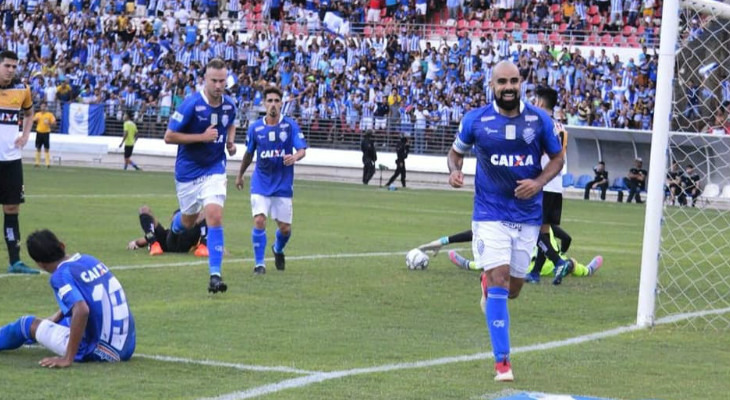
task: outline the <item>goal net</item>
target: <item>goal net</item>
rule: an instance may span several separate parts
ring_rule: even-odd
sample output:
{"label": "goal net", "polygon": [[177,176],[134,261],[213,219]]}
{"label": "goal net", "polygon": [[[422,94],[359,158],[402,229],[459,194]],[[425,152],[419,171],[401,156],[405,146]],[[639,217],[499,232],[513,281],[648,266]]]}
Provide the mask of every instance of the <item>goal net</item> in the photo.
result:
{"label": "goal net", "polygon": [[[727,330],[730,326],[730,119],[728,115],[730,108],[730,4],[715,0],[682,0],[679,4],[677,40],[674,49],[674,74],[671,83],[671,102],[666,102],[671,114],[666,142],[660,144],[666,150],[663,160],[662,202],[657,199],[647,206],[645,237],[650,231],[652,207],[656,207],[661,218],[657,253],[642,255],[642,269],[652,257],[656,260],[655,309],[651,319],[698,313],[695,318],[678,318],[676,323],[696,329]],[[658,92],[655,112],[662,114],[661,99]],[[649,185],[659,185],[651,179],[661,177],[656,173],[649,176]],[[642,324],[640,299],[638,324]],[[655,164],[652,159],[651,168],[662,167]],[[645,277],[642,270],[642,286]],[[659,145],[653,141],[652,147]]]}

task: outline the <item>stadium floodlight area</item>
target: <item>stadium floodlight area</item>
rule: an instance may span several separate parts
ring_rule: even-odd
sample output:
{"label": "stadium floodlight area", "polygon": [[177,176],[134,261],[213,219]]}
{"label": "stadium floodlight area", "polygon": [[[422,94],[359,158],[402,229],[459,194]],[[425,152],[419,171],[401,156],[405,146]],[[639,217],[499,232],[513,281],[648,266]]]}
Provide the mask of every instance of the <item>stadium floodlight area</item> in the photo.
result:
{"label": "stadium floodlight area", "polygon": [[[699,318],[687,319],[679,323],[696,329],[727,330],[730,326],[730,213],[727,206],[730,202],[730,138],[727,134],[730,88],[730,4],[713,0],[666,0],[663,4],[663,19],[661,28],[657,88],[648,182],[637,322],[639,326],[652,326],[657,318],[710,310],[720,311]],[[701,177],[701,186],[705,191],[694,208],[690,198],[687,206],[672,205],[666,201],[665,179],[670,163],[679,162],[681,173],[691,164],[696,167]]]}

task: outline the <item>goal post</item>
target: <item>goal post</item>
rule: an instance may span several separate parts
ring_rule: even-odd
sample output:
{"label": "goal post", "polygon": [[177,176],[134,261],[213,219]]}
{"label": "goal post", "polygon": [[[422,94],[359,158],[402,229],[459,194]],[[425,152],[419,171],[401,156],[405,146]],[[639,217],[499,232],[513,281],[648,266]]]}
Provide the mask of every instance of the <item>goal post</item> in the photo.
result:
{"label": "goal post", "polygon": [[[679,172],[687,175],[688,166],[698,166],[703,188],[730,186],[730,136],[723,133],[730,105],[722,104],[729,88],[723,89],[730,77],[730,5],[716,0],[664,0],[658,57],[656,90],[642,249],[640,281],[636,324],[645,327],[654,326],[658,311],[661,316],[730,308],[730,230],[730,212],[717,211],[718,205],[701,203],[695,208],[691,199],[676,199],[672,205],[665,192],[666,174],[672,161],[679,163]],[[730,325],[730,316],[726,313],[707,318],[708,326],[716,329],[727,329]],[[724,193],[716,193],[722,202],[726,200],[730,209],[730,196],[724,200]],[[724,234],[712,234],[717,230],[725,229]]]}

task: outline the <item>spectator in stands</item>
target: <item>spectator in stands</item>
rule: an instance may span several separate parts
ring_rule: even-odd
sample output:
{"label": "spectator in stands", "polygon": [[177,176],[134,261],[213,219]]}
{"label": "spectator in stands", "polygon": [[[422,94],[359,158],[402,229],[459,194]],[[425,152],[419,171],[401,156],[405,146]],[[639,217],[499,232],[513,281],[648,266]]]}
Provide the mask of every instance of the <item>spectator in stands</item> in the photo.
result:
{"label": "spectator in stands", "polygon": [[593,180],[587,183],[585,187],[584,194],[584,200],[588,200],[590,191],[594,186],[598,187],[601,191],[600,199],[604,202],[606,197],[606,192],[608,188],[609,184],[608,172],[605,168],[605,164],[603,161],[599,161],[597,165],[593,169],[595,175]]}
{"label": "spectator in stands", "polygon": [[629,188],[629,192],[627,200],[629,204],[634,198],[638,204],[643,203],[640,196],[640,192],[645,189],[646,179],[648,175],[647,171],[642,168],[643,160],[640,158],[635,158],[635,166],[631,168],[628,174],[624,179],[625,186]]}
{"label": "spectator in stands", "polygon": [[727,112],[723,108],[719,108],[715,114],[713,124],[707,126],[703,131],[709,133],[716,135],[730,135],[730,120],[728,119]]}

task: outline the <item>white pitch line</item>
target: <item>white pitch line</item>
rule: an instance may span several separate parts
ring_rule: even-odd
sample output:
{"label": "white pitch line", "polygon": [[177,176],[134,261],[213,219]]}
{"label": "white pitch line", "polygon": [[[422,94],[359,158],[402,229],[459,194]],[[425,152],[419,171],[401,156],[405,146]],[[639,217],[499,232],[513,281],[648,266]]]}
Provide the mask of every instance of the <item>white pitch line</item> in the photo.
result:
{"label": "white pitch line", "polygon": [[308,375],[315,374],[320,374],[323,372],[304,370],[282,366],[275,366],[271,367],[267,366],[251,365],[216,361],[212,360],[197,360],[185,358],[158,355],[134,354],[133,358],[140,358],[166,362],[178,363],[209,366],[230,368],[247,371],[268,372],[276,372],[300,374]]}
{"label": "white pitch line", "polygon": [[[405,255],[407,251],[392,251],[390,252],[347,253],[337,254],[320,254],[296,256],[288,256],[287,260],[297,261],[298,260],[318,260],[329,259],[352,258],[383,257],[388,257],[401,255]],[[128,270],[149,269],[201,265],[208,265],[207,258],[202,260],[147,264],[126,265],[110,266],[109,268],[114,271]],[[622,253],[632,249],[627,247],[615,248],[608,248],[604,246],[599,247],[585,246],[581,246],[581,251],[589,251],[609,253]],[[238,262],[254,262],[253,258],[225,258],[224,261],[233,263]],[[6,274],[0,274],[0,279],[14,277],[28,277],[33,275],[21,274]],[[465,251],[471,250],[467,248],[453,247],[448,250]],[[264,260],[271,261],[274,259],[269,257]],[[442,251],[441,255],[446,253],[446,251]],[[41,275],[48,275],[42,272]]]}
{"label": "white pitch line", "polygon": [[[300,388],[324,381],[357,375],[386,372],[398,370],[422,368],[454,363],[476,361],[490,359],[494,356],[490,353],[476,353],[476,354],[442,358],[406,363],[388,364],[380,366],[320,373],[286,380],[241,391],[235,392],[201,400],[237,400],[253,398],[289,389]],[[511,353],[515,354],[547,350],[578,344],[611,337],[634,331],[646,329],[637,325],[631,325],[561,340],[514,348]],[[656,325],[666,324],[692,318],[716,314],[722,314],[730,312],[730,307],[722,309],[696,312],[675,315],[658,319]]]}

